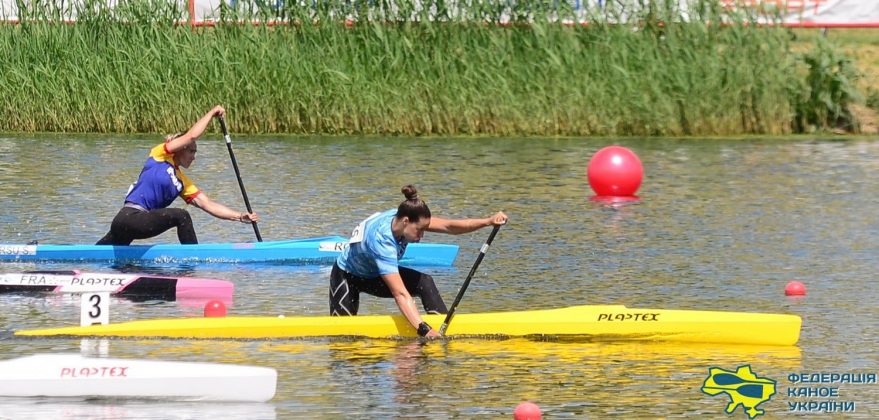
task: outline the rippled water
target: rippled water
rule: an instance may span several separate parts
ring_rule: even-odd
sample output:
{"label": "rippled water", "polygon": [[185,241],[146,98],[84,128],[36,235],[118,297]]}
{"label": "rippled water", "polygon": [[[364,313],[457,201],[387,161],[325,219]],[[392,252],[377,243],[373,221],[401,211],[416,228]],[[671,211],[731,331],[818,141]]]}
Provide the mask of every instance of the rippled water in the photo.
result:
{"label": "rippled water", "polygon": [[[853,417],[874,418],[879,414],[879,384],[790,384],[791,373],[876,373],[879,318],[874,278],[878,252],[879,142],[870,140],[766,139],[467,139],[234,137],[236,153],[253,208],[263,216],[260,228],[264,240],[344,234],[369,213],[398,205],[401,185],[414,182],[437,216],[481,217],[503,209],[512,219],[501,231],[460,306],[460,313],[560,307],[581,304],[624,304],[631,307],[795,313],[803,317],[802,337],[795,348],[651,343],[550,342],[522,340],[456,340],[424,344],[392,340],[172,341],[110,340],[108,356],[253,364],[279,369],[278,395],[267,404],[204,404],[183,402],[0,400],[0,418],[286,418],[294,415],[316,417],[510,417],[517,403],[532,399],[548,418],[725,416],[727,397],[705,395],[699,389],[712,366],[732,369],[749,363],[756,374],[777,380],[777,394],[762,406],[770,417],[788,414],[790,402],[855,401]],[[156,137],[42,136],[0,137],[0,243],[92,243],[103,235]],[[0,270],[61,269],[140,271],[232,280],[237,287],[230,313],[252,315],[327,314],[328,268],[249,265],[155,267],[3,263]],[[0,359],[36,353],[89,350],[80,340],[11,338],[11,330],[78,324],[78,300],[69,296],[0,296]],[[643,160],[646,175],[636,204],[612,207],[591,201],[584,170],[592,153],[611,143],[631,147]],[[203,139],[189,177],[213,198],[237,208],[244,208],[223,141]],[[462,248],[454,269],[431,271],[450,303],[489,231],[457,236],[428,234],[425,241],[456,243]],[[201,314],[201,303],[113,301],[111,321]],[[201,242],[254,240],[251,226],[216,220],[191,208]],[[789,386],[837,386],[839,399],[788,397]],[[393,301],[363,296],[361,313],[396,313]],[[785,298],[784,285],[793,278],[807,284],[807,297]],[[155,241],[175,242],[174,234],[166,234]]]}

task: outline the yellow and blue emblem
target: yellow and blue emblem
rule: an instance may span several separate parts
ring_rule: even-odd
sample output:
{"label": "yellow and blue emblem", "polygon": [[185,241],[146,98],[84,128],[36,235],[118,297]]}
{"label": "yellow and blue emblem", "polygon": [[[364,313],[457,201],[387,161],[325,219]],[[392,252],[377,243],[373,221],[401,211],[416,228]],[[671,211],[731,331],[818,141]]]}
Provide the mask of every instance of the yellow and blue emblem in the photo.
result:
{"label": "yellow and blue emblem", "polygon": [[731,399],[725,410],[727,414],[731,415],[738,405],[742,405],[744,411],[750,420],[759,415],[763,415],[765,411],[757,408],[758,405],[767,401],[776,393],[776,381],[763,377],[758,377],[752,372],[750,364],[737,367],[735,372],[716,367],[709,368],[709,376],[705,380],[701,389],[705,394],[713,396],[724,393]]}

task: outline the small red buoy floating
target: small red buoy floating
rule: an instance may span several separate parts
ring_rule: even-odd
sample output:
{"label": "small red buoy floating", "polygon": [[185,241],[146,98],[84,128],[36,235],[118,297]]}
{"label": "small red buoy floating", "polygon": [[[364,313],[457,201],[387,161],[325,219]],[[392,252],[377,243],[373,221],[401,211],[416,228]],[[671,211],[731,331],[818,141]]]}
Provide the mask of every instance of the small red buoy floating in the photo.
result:
{"label": "small red buoy floating", "polygon": [[207,302],[204,308],[204,317],[225,317],[227,313],[226,308],[223,302],[218,300],[212,300]]}
{"label": "small red buoy floating", "polygon": [[531,402],[521,402],[515,409],[514,412],[514,420],[541,420],[542,414],[539,406]]}
{"label": "small red buoy floating", "polygon": [[806,289],[803,283],[796,281],[790,281],[785,288],[785,295],[790,296],[802,296],[806,295]]}
{"label": "small red buoy floating", "polygon": [[621,146],[607,146],[595,153],[588,164],[587,172],[588,182],[598,197],[630,197],[637,200],[636,193],[641,184],[643,176],[643,166],[637,155],[629,149]]}

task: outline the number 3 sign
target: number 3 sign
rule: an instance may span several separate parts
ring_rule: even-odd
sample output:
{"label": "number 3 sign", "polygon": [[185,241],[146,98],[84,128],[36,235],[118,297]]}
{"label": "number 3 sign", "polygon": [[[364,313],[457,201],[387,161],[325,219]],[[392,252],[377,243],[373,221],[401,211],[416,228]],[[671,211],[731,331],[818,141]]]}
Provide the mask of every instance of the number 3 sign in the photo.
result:
{"label": "number 3 sign", "polygon": [[109,324],[109,292],[95,292],[91,293],[83,293],[81,303],[81,326],[88,326],[96,324]]}

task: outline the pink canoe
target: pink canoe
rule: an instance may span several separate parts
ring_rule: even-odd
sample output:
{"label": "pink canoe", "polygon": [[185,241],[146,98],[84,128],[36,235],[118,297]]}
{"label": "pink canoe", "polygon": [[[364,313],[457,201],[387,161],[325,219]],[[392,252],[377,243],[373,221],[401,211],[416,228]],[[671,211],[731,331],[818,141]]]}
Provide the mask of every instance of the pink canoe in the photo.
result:
{"label": "pink canoe", "polygon": [[82,272],[78,270],[69,271],[40,271],[0,274],[0,293],[24,293],[45,292],[70,293],[108,292],[112,295],[137,301],[152,300],[165,300],[170,301],[216,299],[228,302],[232,300],[234,286],[230,281],[185,277],[170,277],[147,274]]}

